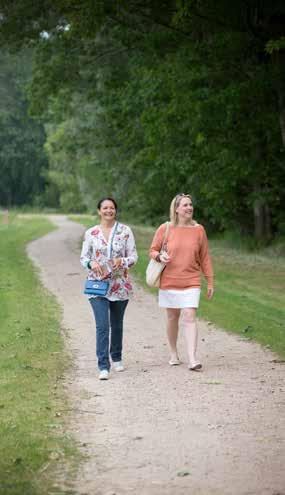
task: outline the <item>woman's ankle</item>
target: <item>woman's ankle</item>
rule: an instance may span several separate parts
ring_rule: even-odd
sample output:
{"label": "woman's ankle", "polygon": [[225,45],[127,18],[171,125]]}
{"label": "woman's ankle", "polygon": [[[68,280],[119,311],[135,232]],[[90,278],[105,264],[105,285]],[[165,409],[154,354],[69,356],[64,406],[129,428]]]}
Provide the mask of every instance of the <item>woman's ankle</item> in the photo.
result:
{"label": "woman's ankle", "polygon": [[172,350],[171,348],[170,353],[170,359],[176,360],[179,359],[178,356],[177,348],[176,350]]}

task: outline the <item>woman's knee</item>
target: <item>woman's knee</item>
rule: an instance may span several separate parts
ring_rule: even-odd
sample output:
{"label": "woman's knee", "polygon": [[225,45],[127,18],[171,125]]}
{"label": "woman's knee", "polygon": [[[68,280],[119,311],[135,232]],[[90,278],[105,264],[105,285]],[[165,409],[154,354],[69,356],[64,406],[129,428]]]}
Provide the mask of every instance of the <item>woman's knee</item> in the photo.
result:
{"label": "woman's knee", "polygon": [[182,318],[184,323],[187,324],[195,323],[196,321],[196,309],[192,308],[188,308],[183,310],[183,314]]}
{"label": "woman's knee", "polygon": [[179,319],[180,314],[180,310],[176,309],[167,309],[167,318],[169,322],[177,322]]}

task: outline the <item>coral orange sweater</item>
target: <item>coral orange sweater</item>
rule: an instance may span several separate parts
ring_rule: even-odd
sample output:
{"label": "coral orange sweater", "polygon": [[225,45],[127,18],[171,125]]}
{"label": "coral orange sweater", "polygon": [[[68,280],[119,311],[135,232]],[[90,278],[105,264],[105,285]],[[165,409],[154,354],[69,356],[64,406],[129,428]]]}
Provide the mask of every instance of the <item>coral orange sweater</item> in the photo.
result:
{"label": "coral orange sweater", "polygon": [[[160,288],[164,290],[169,289],[183,289],[201,286],[201,271],[207,280],[208,288],[213,287],[213,270],[208,248],[208,242],[204,226],[197,224],[194,226],[174,226],[170,225],[167,241],[167,252],[171,260],[166,266],[162,273],[160,283]],[[166,224],[162,224],[157,230],[154,236],[150,249],[149,256],[155,259],[161,250],[164,233],[166,228]]]}

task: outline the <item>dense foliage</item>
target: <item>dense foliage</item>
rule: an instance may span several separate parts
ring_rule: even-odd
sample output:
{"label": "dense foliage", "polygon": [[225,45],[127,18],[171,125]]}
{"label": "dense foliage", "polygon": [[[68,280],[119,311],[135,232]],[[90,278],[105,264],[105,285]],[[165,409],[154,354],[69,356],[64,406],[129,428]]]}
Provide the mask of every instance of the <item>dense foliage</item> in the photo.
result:
{"label": "dense foliage", "polygon": [[48,165],[43,149],[45,138],[43,126],[28,115],[28,103],[24,88],[28,80],[31,70],[31,57],[29,52],[23,52],[17,55],[3,51],[0,55],[0,97],[1,101],[0,116],[0,205],[8,207],[18,205],[37,203],[44,190],[45,183],[44,172]]}
{"label": "dense foliage", "polygon": [[[230,3],[225,0],[193,0],[101,1],[67,2],[63,0],[35,2],[17,0],[10,5],[0,0],[2,42],[7,41],[15,47],[29,43],[34,49],[33,79],[29,87],[30,107],[33,115],[44,121],[47,135],[45,149],[49,159],[48,183],[59,193],[61,206],[66,210],[94,209],[97,198],[103,194],[114,194],[126,212],[137,218],[156,222],[166,217],[170,198],[180,190],[193,193],[198,217],[216,229],[237,227],[243,232],[253,232],[256,238],[269,239],[285,229],[281,212],[285,197],[284,185],[285,129],[285,6],[283,2],[249,0]],[[29,7],[29,13],[19,25],[15,19]]]}

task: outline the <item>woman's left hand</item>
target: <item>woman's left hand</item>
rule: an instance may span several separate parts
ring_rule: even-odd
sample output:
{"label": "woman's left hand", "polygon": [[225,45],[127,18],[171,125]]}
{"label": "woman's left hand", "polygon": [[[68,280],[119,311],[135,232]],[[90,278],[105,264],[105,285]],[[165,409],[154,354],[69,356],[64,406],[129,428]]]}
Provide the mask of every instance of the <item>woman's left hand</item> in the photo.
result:
{"label": "woman's left hand", "polygon": [[212,298],[214,293],[214,289],[212,288],[208,288],[207,291],[207,298],[210,299]]}
{"label": "woman's left hand", "polygon": [[121,268],[122,260],[122,258],[114,258],[112,261],[113,270],[119,270],[117,269]]}

